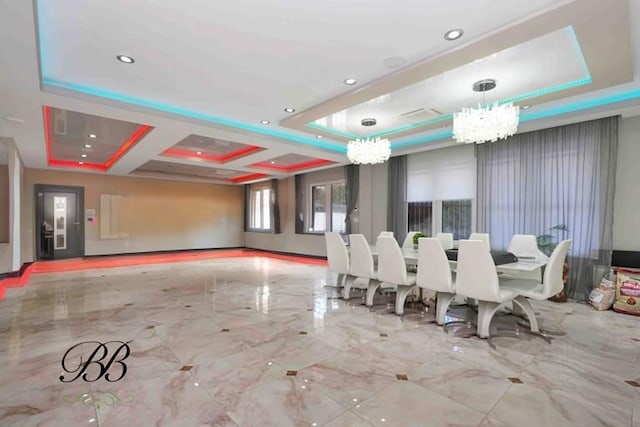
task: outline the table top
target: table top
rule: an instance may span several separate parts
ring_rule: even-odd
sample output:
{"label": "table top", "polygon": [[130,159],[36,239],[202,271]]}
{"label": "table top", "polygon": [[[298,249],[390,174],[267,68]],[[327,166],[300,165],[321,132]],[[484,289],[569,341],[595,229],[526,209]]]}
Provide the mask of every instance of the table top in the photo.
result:
{"label": "table top", "polygon": [[[539,270],[546,265],[547,261],[545,260],[539,260],[528,259],[524,260],[519,260],[516,262],[498,265],[496,267],[498,272],[512,273],[523,272],[531,272]],[[401,248],[406,262],[409,264],[416,265],[418,261],[418,251],[413,248]],[[372,255],[376,258],[377,254],[375,246],[371,246]],[[457,265],[457,261],[450,259],[450,263],[454,270]]]}

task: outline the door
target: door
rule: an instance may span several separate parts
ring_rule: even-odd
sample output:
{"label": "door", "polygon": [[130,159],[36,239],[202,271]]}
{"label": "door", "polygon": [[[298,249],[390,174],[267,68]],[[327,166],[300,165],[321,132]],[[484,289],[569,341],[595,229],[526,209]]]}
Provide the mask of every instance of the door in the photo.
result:
{"label": "door", "polygon": [[36,205],[37,259],[58,259],[78,257],[84,256],[83,187],[76,187],[41,185],[35,185]]}

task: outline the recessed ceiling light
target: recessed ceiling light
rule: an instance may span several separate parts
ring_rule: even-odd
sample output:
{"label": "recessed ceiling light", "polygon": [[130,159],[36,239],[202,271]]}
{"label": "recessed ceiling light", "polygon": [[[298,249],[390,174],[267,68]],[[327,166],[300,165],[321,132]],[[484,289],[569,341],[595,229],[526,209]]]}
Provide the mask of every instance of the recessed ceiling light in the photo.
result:
{"label": "recessed ceiling light", "polygon": [[444,36],[445,40],[451,41],[459,39],[464,33],[465,32],[461,29],[454,29],[447,31]]}
{"label": "recessed ceiling light", "polygon": [[317,140],[318,139],[322,139],[324,137],[321,135],[316,135]]}
{"label": "recessed ceiling light", "polygon": [[276,161],[272,161],[269,163],[274,164],[276,163]]}
{"label": "recessed ceiling light", "polygon": [[202,153],[202,151],[196,151],[197,156],[198,155],[201,155]]}
{"label": "recessed ceiling light", "polygon": [[87,156],[87,154],[81,154],[82,159],[83,158],[86,158]]}
{"label": "recessed ceiling light", "polygon": [[83,161],[79,161],[78,163],[79,165],[83,165],[85,163]]}
{"label": "recessed ceiling light", "polygon": [[358,81],[354,78],[348,78],[344,80],[344,84],[349,85],[355,85],[357,82]]}
{"label": "recessed ceiling light", "polygon": [[124,55],[118,55],[117,58],[120,61],[124,63],[131,64],[135,62],[135,61],[132,57]]}
{"label": "recessed ceiling light", "polygon": [[92,133],[87,136],[92,139],[98,138],[97,137],[97,135]]}
{"label": "recessed ceiling light", "polygon": [[90,144],[84,144],[84,147],[87,148],[92,148],[92,145]]}
{"label": "recessed ceiling light", "polygon": [[270,124],[270,121],[266,120],[261,120],[260,123],[264,125],[266,125]]}
{"label": "recessed ceiling light", "polygon": [[286,111],[284,112],[291,113],[295,112],[295,109],[291,107],[287,107],[283,110]]}
{"label": "recessed ceiling light", "polygon": [[532,107],[530,106],[532,105],[526,105],[519,107],[524,110],[526,110]]}

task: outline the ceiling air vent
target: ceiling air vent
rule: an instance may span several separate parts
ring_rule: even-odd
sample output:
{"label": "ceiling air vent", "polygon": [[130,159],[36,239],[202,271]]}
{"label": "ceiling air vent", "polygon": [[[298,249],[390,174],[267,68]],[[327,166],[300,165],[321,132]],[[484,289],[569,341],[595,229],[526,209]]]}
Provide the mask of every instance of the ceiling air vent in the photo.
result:
{"label": "ceiling air vent", "polygon": [[54,133],[60,135],[66,135],[67,131],[67,114],[66,110],[54,109]]}
{"label": "ceiling air vent", "polygon": [[435,118],[441,115],[441,112],[433,108],[426,109],[425,107],[406,112],[400,115],[400,119],[408,123],[412,124]]}

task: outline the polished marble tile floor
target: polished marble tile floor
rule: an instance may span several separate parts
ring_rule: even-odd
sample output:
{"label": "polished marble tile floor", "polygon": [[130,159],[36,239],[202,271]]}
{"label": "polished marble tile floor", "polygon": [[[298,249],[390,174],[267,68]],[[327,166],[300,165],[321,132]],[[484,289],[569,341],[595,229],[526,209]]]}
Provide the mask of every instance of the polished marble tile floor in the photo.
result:
{"label": "polished marble tile floor", "polygon": [[[460,338],[424,321],[419,315],[408,315],[403,319],[326,297],[334,292],[324,286],[336,280],[325,267],[256,257],[40,274],[34,274],[25,288],[12,290],[0,304],[0,426],[8,426],[370,426],[640,426],[640,319],[611,312],[597,313],[580,304],[534,303],[543,327],[557,333],[551,346],[538,339],[497,339],[495,350],[478,338]],[[61,363],[67,349],[84,342],[67,354],[65,370]],[[98,344],[113,341],[128,342],[129,356],[121,343]]]}

